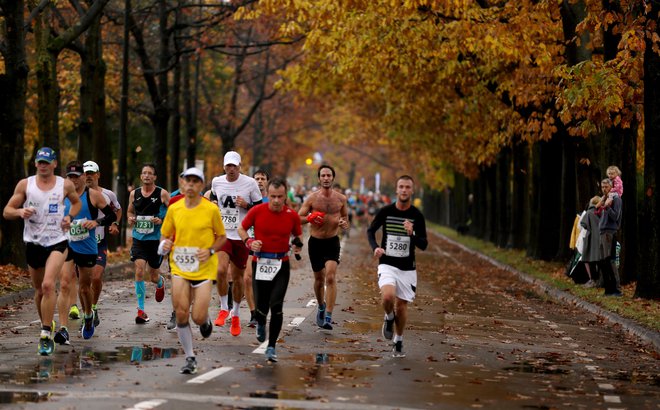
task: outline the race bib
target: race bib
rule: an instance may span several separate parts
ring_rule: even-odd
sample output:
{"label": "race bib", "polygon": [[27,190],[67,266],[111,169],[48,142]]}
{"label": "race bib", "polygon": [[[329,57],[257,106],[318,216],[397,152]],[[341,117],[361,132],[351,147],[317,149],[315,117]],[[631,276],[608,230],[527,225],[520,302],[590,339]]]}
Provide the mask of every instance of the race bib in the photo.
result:
{"label": "race bib", "polygon": [[282,259],[258,258],[257,263],[255,275],[255,280],[271,281],[276,275],[280,270],[282,266]]}
{"label": "race bib", "polygon": [[386,250],[385,255],[392,257],[408,257],[410,252],[410,236],[387,235]]}
{"label": "race bib", "polygon": [[223,208],[221,214],[223,223],[226,230],[234,230],[238,229],[239,217],[239,210],[236,208]]}
{"label": "race bib", "polygon": [[153,233],[155,229],[154,224],[152,220],[153,216],[144,215],[136,216],[135,232],[145,234]]}
{"label": "race bib", "polygon": [[80,219],[71,221],[69,232],[69,241],[74,242],[81,241],[87,239],[89,236],[89,231],[81,225],[88,220],[84,218]]}
{"label": "race bib", "polygon": [[199,268],[199,260],[197,256],[198,247],[175,247],[173,250],[173,261],[181,271],[186,272],[198,272]]}

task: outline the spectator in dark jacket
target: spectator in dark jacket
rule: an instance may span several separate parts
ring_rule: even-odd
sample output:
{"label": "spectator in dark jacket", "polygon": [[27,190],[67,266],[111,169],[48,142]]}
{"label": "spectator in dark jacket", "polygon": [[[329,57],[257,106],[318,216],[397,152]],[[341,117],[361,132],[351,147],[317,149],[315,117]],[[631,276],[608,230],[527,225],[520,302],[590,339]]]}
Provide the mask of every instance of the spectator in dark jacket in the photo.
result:
{"label": "spectator in dark jacket", "polygon": [[606,178],[601,181],[601,186],[603,197],[599,203],[596,213],[600,215],[599,227],[600,231],[600,244],[601,252],[599,264],[600,271],[603,277],[605,292],[605,296],[622,296],[620,285],[618,270],[615,264],[615,260],[617,237],[617,232],[620,226],[622,203],[621,198],[617,196],[608,198],[608,194],[612,188],[610,180]]}

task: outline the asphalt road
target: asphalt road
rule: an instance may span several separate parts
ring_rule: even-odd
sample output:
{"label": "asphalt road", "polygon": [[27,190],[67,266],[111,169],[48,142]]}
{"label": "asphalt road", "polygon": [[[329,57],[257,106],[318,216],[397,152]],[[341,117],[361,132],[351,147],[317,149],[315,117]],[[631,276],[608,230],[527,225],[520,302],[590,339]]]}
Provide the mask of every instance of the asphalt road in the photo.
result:
{"label": "asphalt road", "polygon": [[[404,336],[405,358],[391,358],[391,345],[380,336],[382,318],[375,273],[376,267],[363,232],[353,229],[351,238],[344,240],[339,285],[339,304],[334,314],[335,328],[331,331],[319,330],[314,323],[315,307],[312,290],[312,276],[308,260],[292,261],[293,272],[285,305],[284,331],[278,346],[279,363],[266,363],[263,344],[257,343],[253,330],[244,326],[240,337],[231,337],[228,328],[215,328],[211,337],[203,340],[196,326],[192,326],[199,369],[197,375],[187,376],[178,373],[185,360],[175,331],[166,331],[171,309],[169,294],[161,304],[154,302],[152,285],[148,285],[146,309],[152,320],[148,325],[136,325],[133,281],[128,279],[107,282],[99,306],[102,323],[91,340],[83,340],[77,331],[72,331],[72,346],[57,346],[53,357],[37,356],[38,324],[32,300],[22,300],[3,310],[0,319],[0,403],[12,408],[149,409],[256,409],[279,408],[304,409],[379,409],[400,408],[423,409],[510,408],[660,409],[660,365],[656,351],[590,312],[541,296],[519,278],[437,237],[432,237],[428,251],[418,254],[418,297],[410,309],[409,325]],[[217,302],[212,302],[211,316],[217,315]],[[242,316],[250,315],[244,306]]]}

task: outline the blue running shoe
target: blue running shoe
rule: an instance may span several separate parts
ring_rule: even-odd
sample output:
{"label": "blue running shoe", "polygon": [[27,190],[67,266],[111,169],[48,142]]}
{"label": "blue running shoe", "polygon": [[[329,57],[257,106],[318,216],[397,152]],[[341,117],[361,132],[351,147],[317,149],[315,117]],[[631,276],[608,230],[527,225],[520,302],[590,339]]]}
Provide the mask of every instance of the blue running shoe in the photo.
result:
{"label": "blue running shoe", "polygon": [[93,336],[94,332],[94,317],[93,315],[90,317],[86,317],[84,318],[84,322],[82,330],[82,335],[84,339],[89,339]]}
{"label": "blue running shoe", "polygon": [[277,358],[276,352],[275,351],[275,347],[268,346],[270,347],[267,347],[265,354],[268,361],[274,363],[278,361]]}
{"label": "blue running shoe", "polygon": [[39,343],[38,351],[40,355],[45,356],[49,356],[53,354],[55,346],[54,342],[50,337],[46,336],[41,336]]}
{"label": "blue running shoe", "polygon": [[266,326],[265,324],[263,325],[257,323],[256,330],[256,337],[259,342],[264,342],[266,338]]}
{"label": "blue running shoe", "polygon": [[317,312],[316,319],[317,326],[322,327],[324,326],[325,322],[325,310],[326,306],[324,302],[323,304],[319,305],[318,308]]}

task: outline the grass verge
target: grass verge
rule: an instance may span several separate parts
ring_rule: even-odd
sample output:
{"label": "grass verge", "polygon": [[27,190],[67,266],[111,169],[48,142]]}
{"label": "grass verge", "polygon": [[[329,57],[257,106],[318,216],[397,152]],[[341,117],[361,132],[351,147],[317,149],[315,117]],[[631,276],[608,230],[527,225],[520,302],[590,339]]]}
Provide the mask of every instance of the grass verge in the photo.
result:
{"label": "grass verge", "polygon": [[624,297],[604,297],[602,289],[594,288],[586,288],[573,282],[564,272],[565,267],[563,263],[537,260],[527,257],[524,250],[498,248],[492,243],[469,236],[458,235],[456,231],[440,225],[430,224],[435,230],[453,240],[533,277],[541,280],[554,287],[570,293],[586,301],[602,307],[623,317],[631,319],[643,326],[660,333],[660,301],[644,299],[634,297],[636,284],[634,283],[622,286]]}

